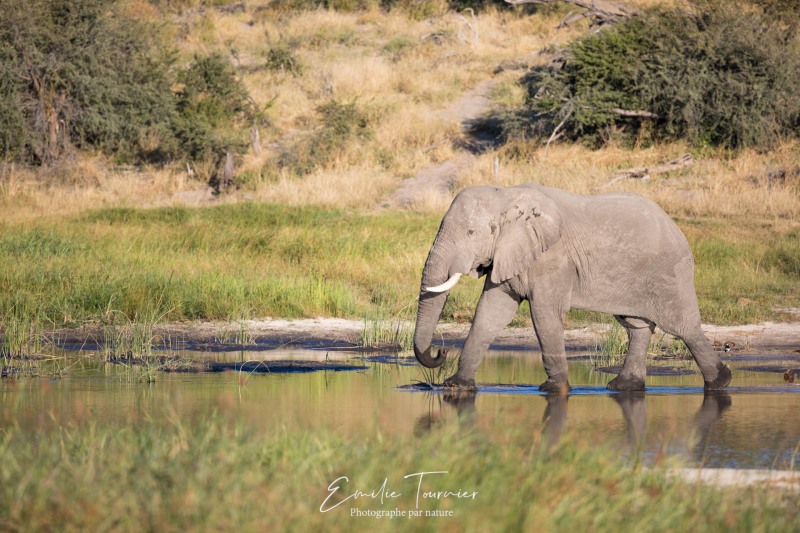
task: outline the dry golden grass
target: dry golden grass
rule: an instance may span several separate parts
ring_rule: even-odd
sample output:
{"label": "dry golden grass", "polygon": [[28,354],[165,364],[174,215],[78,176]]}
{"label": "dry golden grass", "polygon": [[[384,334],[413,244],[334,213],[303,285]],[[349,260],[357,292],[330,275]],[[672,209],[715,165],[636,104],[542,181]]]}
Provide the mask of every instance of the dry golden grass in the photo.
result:
{"label": "dry golden grass", "polygon": [[188,177],[187,172],[178,170],[148,169],[141,171],[108,171],[109,163],[100,157],[83,160],[70,166],[59,166],[57,171],[59,179],[49,180],[46,185],[42,182],[41,173],[26,169],[13,169],[0,176],[0,224],[24,223],[37,218],[55,215],[69,215],[95,208],[112,207],[147,207],[177,203],[199,203],[211,197],[207,187]]}
{"label": "dry golden grass", "polygon": [[[730,158],[719,157],[700,157],[691,167],[663,174],[657,174],[647,181],[628,179],[609,184],[617,170],[643,166],[652,167],[665,163],[690,150],[680,142],[646,149],[630,150],[612,146],[596,150],[573,144],[553,144],[547,149],[538,146],[524,160],[503,158],[503,154],[488,153],[481,157],[479,163],[459,180],[459,187],[487,184],[509,185],[532,182],[585,194],[619,191],[640,193],[654,200],[673,216],[700,217],[749,217],[766,221],[784,221],[794,224],[800,223],[800,182],[769,183],[767,176],[772,170],[796,167],[799,148],[798,143],[789,143],[768,154],[744,151]],[[494,177],[494,157],[498,158],[500,173]]]}
{"label": "dry golden grass", "polygon": [[[271,126],[262,129],[262,155],[248,154],[238,169],[251,178],[246,187],[222,201],[249,199],[271,202],[374,208],[410,175],[459,155],[451,141],[458,136],[458,123],[449,109],[462,95],[487,78],[497,78],[493,98],[502,105],[518,105],[525,95],[516,81],[522,70],[493,75],[496,65],[512,60],[535,65],[550,60],[536,53],[546,46],[561,46],[585,30],[585,24],[557,30],[562,14],[522,16],[500,6],[479,14],[448,12],[418,21],[402,11],[385,12],[375,9],[350,14],[321,9],[298,13],[255,12],[266,2],[250,3],[245,13],[224,14],[214,9],[194,9],[176,17],[176,35],[182,56],[188,61],[194,54],[224,53],[241,68],[240,75],[255,101],[265,108]],[[471,185],[535,182],[583,193],[624,190],[642,193],[659,202],[672,216],[749,217],[798,223],[800,200],[796,185],[769,184],[764,177],[771,169],[796,167],[799,145],[791,142],[770,153],[742,152],[734,156],[711,153],[698,159],[690,168],[656,177],[646,182],[628,180],[605,186],[617,169],[661,164],[689,150],[681,143],[633,150],[612,145],[595,151],[576,144],[514,144],[483,154],[459,177],[455,190]],[[58,179],[48,179],[46,188],[30,170],[7,170],[0,178],[1,221],[28,219],[44,214],[71,213],[102,205],[142,206],[211,202],[205,184],[189,178],[183,168],[150,169],[137,173],[111,172],[103,158],[88,158],[69,167],[57,169]],[[266,174],[262,171],[291,141],[311,135],[320,127],[317,107],[333,98],[344,103],[354,102],[369,121],[371,136],[346,144],[334,157],[302,177],[285,168]],[[264,69],[269,49],[282,46],[293,53],[299,66],[297,72]],[[443,212],[455,193],[425,195],[411,207],[421,212]],[[680,0],[629,0],[638,7],[667,3],[680,4]],[[494,175],[495,159],[499,165],[499,175]]]}
{"label": "dry golden grass", "polygon": [[[181,44],[185,55],[235,49],[238,62],[251,67],[261,61],[273,46],[292,50],[302,73],[245,69],[241,77],[259,105],[271,104],[267,112],[273,127],[263,139],[278,151],[288,140],[311,133],[318,124],[316,108],[330,98],[355,103],[369,115],[373,140],[348,146],[344,155],[302,178],[283,172],[276,178],[257,184],[255,198],[288,202],[368,206],[376,204],[407,177],[454,155],[450,142],[459,127],[442,112],[463,93],[490,76],[497,65],[506,60],[538,61],[534,54],[548,44],[569,41],[580,29],[556,31],[557,17],[520,17],[508,11],[491,11],[478,15],[451,13],[425,20],[415,20],[400,12],[341,13],[323,9],[271,17],[256,17],[249,26],[250,14],[224,15],[212,11],[191,24],[196,30]],[[250,155],[243,165],[246,170],[256,170],[264,160]]]}

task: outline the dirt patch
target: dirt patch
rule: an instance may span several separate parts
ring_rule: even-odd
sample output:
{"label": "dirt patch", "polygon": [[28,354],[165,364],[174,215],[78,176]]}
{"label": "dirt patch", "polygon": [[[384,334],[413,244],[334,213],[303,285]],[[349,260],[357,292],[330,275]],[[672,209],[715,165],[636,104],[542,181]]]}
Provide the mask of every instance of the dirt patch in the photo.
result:
{"label": "dirt patch", "polygon": [[477,155],[492,145],[492,140],[481,137],[473,131],[476,122],[494,107],[490,95],[497,83],[497,79],[487,79],[465,93],[439,115],[444,120],[458,122],[461,136],[453,140],[454,146],[465,149],[452,158],[442,163],[425,169],[404,181],[399,188],[387,199],[381,202],[381,206],[386,207],[394,206],[406,207],[419,203],[427,196],[448,194],[454,186],[458,177],[472,167],[477,161]]}

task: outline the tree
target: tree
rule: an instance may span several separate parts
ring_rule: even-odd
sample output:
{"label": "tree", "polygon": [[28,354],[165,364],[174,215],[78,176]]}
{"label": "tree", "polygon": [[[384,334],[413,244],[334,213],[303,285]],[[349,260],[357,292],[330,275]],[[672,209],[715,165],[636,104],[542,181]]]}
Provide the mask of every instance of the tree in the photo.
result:
{"label": "tree", "polygon": [[125,12],[124,4],[111,0],[0,0],[0,40],[3,44],[0,50],[0,126],[8,128],[0,138],[0,154],[4,158],[14,157],[40,164],[52,164],[73,147],[93,147],[115,154],[120,158],[151,157],[150,147],[161,144],[158,137],[167,137],[174,110],[168,73],[175,60],[160,40],[160,34],[155,24],[131,16]]}

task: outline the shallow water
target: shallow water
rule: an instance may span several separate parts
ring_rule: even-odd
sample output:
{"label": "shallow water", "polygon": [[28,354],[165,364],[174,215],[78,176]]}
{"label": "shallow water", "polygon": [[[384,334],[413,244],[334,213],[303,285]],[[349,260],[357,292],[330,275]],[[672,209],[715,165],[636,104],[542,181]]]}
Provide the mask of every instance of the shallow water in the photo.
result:
{"label": "shallow water", "polygon": [[[289,348],[255,347],[237,351],[205,346],[173,354],[198,361],[232,363],[258,361],[335,362],[340,370],[288,373],[247,371],[157,373],[155,383],[137,382],[137,372],[124,365],[98,362],[98,354],[69,355],[70,370],[63,379],[31,378],[0,381],[1,423],[44,432],[86,423],[124,425],[162,417],[200,423],[215,412],[268,431],[281,427],[326,428],[372,439],[378,430],[383,436],[419,434],[449,423],[480,432],[499,443],[521,443],[542,440],[553,444],[563,438],[609,443],[623,453],[641,449],[646,459],[676,453],[697,464],[713,467],[754,468],[791,468],[800,443],[800,385],[785,384],[782,374],[739,369],[759,364],[750,358],[729,357],[735,375],[730,387],[724,393],[704,394],[700,374],[650,376],[647,393],[633,394],[609,393],[604,385],[614,376],[595,370],[587,354],[570,354],[570,381],[575,389],[566,397],[544,396],[536,388],[546,377],[538,353],[520,349],[489,351],[478,374],[479,392],[475,397],[448,398],[440,390],[418,386],[426,378],[414,360],[390,354],[366,354],[325,346]],[[663,366],[695,370],[691,361],[662,361]],[[800,367],[789,355],[786,368]],[[768,364],[779,368],[782,362],[772,359]]]}

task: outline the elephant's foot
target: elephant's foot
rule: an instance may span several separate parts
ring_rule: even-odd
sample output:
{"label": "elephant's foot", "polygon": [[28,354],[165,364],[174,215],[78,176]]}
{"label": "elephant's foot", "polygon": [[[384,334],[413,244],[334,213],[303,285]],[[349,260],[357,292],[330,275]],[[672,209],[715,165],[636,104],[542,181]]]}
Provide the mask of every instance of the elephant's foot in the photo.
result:
{"label": "elephant's foot", "polygon": [[473,393],[477,392],[477,387],[474,379],[465,379],[455,375],[454,375],[444,380],[443,385],[446,394],[460,393],[462,392],[469,393]]}
{"label": "elephant's foot", "polygon": [[732,374],[728,366],[720,362],[717,365],[717,377],[711,381],[705,381],[704,386],[705,390],[720,390],[726,388],[732,379]]}
{"label": "elephant's foot", "polygon": [[645,381],[644,379],[632,376],[627,376],[620,374],[609,382],[607,386],[608,390],[621,391],[645,391]]}
{"label": "elephant's foot", "polygon": [[551,379],[548,379],[540,385],[538,389],[539,391],[544,392],[551,394],[555,394],[566,395],[572,388],[567,381],[559,382],[555,381]]}

